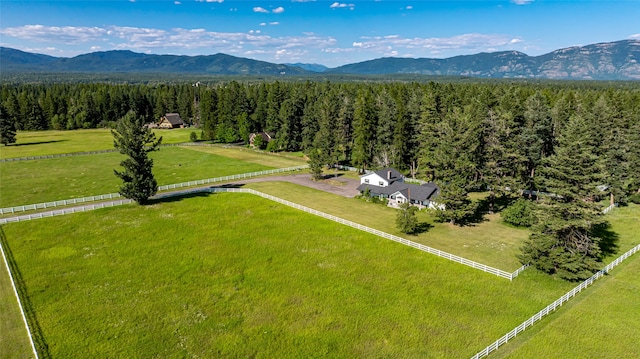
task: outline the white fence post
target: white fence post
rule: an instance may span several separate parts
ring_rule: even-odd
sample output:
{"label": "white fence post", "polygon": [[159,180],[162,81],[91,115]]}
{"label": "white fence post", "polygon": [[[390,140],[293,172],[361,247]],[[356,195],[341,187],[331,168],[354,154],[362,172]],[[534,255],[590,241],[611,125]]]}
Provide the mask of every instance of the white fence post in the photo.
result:
{"label": "white fence post", "polygon": [[498,349],[498,347],[506,343],[508,339],[515,337],[519,333],[525,330],[528,326],[532,326],[534,323],[558,308],[564,303],[590,285],[624,260],[640,250],[640,244],[639,244],[619,257],[613,262],[606,266],[604,269],[599,271],[592,276],[540,311],[511,331],[473,356],[472,359],[478,359],[486,356]]}

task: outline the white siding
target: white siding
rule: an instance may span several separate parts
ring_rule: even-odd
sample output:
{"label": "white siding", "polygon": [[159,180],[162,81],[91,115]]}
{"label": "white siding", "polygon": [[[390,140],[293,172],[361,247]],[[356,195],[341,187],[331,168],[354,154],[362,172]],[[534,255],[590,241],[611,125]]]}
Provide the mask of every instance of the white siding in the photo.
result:
{"label": "white siding", "polygon": [[361,184],[368,184],[381,187],[385,187],[389,185],[389,183],[387,179],[381,177],[375,173],[371,173],[361,177]]}

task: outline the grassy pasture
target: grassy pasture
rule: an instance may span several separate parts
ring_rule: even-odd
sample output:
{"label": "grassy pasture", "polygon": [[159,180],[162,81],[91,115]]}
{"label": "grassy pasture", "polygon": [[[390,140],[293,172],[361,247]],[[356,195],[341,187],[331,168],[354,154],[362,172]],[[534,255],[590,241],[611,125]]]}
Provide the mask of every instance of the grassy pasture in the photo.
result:
{"label": "grassy pasture", "polygon": [[[84,130],[64,131],[17,131],[16,143],[9,146],[2,146],[0,153],[0,158],[6,158],[36,156],[104,150],[113,149],[113,138],[109,129],[88,129]],[[199,134],[199,130],[186,128],[184,129],[162,130],[154,130],[157,136],[162,136],[165,144],[185,142],[189,141],[190,132],[195,131]]]}
{"label": "grassy pasture", "polygon": [[[0,163],[0,206],[5,207],[117,192],[121,182],[113,173],[113,169],[121,169],[119,162],[126,157],[118,153],[99,154],[27,161]],[[279,167],[282,158],[261,154],[262,161],[252,157],[250,162],[200,151],[194,151],[190,148],[168,147],[151,154],[154,161],[154,173],[159,185],[169,184],[264,170]]]}
{"label": "grassy pasture", "polygon": [[32,352],[29,340],[27,336],[28,334],[21,316],[20,311],[5,264],[4,259],[0,257],[0,354],[0,358],[10,359],[25,358],[31,358]]}
{"label": "grassy pasture", "polygon": [[260,164],[268,163],[269,166],[277,168],[282,168],[306,165],[307,163],[303,158],[295,156],[297,154],[288,154],[284,155],[265,152],[260,152],[244,147],[233,147],[214,146],[210,147],[187,147],[190,149],[195,151],[213,154],[246,162]]}
{"label": "grassy pasture", "polygon": [[445,224],[435,223],[433,218],[425,211],[418,212],[418,218],[421,223],[428,223],[431,228],[418,235],[406,235],[397,230],[395,222],[397,210],[388,207],[342,197],[289,183],[279,182],[250,183],[246,186],[251,188],[304,205],[311,208],[331,214],[420,243],[488,265],[507,271],[513,271],[521,266],[515,256],[519,251],[520,244],[528,237],[530,231],[514,228],[503,224],[498,214],[486,216],[486,221],[470,226],[461,227]]}
{"label": "grassy pasture", "polygon": [[556,298],[573,286],[530,270],[511,282],[248,194],[219,194],[177,199],[144,207],[132,205],[3,226],[52,357],[182,357],[186,356],[223,357],[469,357]]}
{"label": "grassy pasture", "polygon": [[637,254],[613,270],[612,274],[601,279],[585,292],[579,295],[563,306],[558,313],[554,314],[507,344],[496,352],[495,358],[635,358],[640,352],[640,299],[638,295],[640,291],[640,258]]}

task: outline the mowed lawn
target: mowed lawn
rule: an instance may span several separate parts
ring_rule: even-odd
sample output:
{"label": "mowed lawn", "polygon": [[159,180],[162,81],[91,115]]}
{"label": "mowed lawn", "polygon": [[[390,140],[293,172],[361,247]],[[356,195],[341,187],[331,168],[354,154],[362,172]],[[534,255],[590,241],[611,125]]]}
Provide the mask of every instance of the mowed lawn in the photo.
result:
{"label": "mowed lawn", "polygon": [[[7,158],[37,156],[80,152],[84,152],[114,149],[113,144],[113,137],[109,129],[88,129],[84,130],[62,131],[17,131],[16,143],[8,146],[2,146],[2,151],[0,151],[0,158]],[[166,144],[186,142],[190,141],[190,132],[195,131],[199,136],[200,130],[184,128],[186,129],[158,130],[153,130],[157,137],[163,136],[162,143]]]}
{"label": "mowed lawn", "polygon": [[[114,169],[123,170],[119,163],[127,157],[117,153],[100,154],[0,163],[0,207],[6,207],[36,203],[117,192],[122,181],[114,175]],[[200,151],[195,151],[190,147],[164,147],[151,155],[154,160],[154,174],[159,185],[163,185],[271,169],[275,167],[270,165],[273,158],[277,166],[282,159],[262,154],[262,163],[244,161],[233,158]]]}
{"label": "mowed lawn", "polygon": [[484,222],[462,227],[451,225],[447,223],[436,223],[433,217],[425,211],[418,212],[418,220],[427,226],[423,232],[417,235],[405,235],[396,228],[396,220],[397,210],[383,205],[370,203],[360,200],[342,197],[328,193],[289,183],[281,182],[266,182],[264,183],[250,183],[245,186],[330,214],[395,235],[453,254],[507,271],[514,271],[521,266],[516,257],[523,242],[530,234],[529,230],[515,228],[504,224],[500,218],[499,214],[487,215]]}
{"label": "mowed lawn", "polygon": [[279,358],[334,357],[469,357],[574,286],[530,270],[511,282],[345,226],[248,194],[218,194],[177,199],[144,207],[130,205],[61,217],[4,225],[4,231],[29,292],[29,297],[52,357],[250,357]]}

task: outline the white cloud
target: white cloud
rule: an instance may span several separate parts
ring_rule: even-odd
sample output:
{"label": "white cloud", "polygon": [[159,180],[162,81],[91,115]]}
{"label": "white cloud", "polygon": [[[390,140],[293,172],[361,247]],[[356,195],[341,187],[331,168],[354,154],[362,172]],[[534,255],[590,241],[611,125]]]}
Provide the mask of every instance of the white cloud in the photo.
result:
{"label": "white cloud", "polygon": [[522,45],[523,41],[522,39],[500,34],[484,34],[472,33],[443,38],[407,38],[397,35],[393,35],[370,37],[361,37],[360,40],[352,43],[352,48],[362,51],[366,51],[379,55],[397,55],[399,51],[415,53],[422,53],[427,52],[433,54],[437,54],[443,52],[465,52],[496,51],[515,44]]}
{"label": "white cloud", "polygon": [[639,39],[640,41],[640,34],[632,34],[634,35],[630,35],[629,38],[630,39]]}
{"label": "white cloud", "polygon": [[275,26],[281,24],[278,22],[270,22],[269,25]]}
{"label": "white cloud", "polygon": [[[205,0],[207,3],[211,3],[215,2],[218,3],[222,3],[225,1],[223,0]],[[198,0],[201,2],[204,0],[200,0]]]}
{"label": "white cloud", "polygon": [[355,4],[351,4],[335,2],[330,5],[330,8],[334,9],[339,8],[350,8],[352,11],[355,7]]}
{"label": "white cloud", "polygon": [[264,22],[263,22],[258,25],[262,26],[264,26],[268,25]]}
{"label": "white cloud", "polygon": [[93,27],[80,27],[66,26],[60,27],[54,26],[32,25],[24,25],[24,26],[4,28],[0,30],[0,35],[26,40],[48,42],[55,42],[69,45],[95,41],[99,41],[105,35],[107,35],[107,30],[103,28]]}
{"label": "white cloud", "polygon": [[408,7],[407,5],[405,9],[410,10],[414,9],[413,8],[413,6],[409,5]]}
{"label": "white cloud", "polygon": [[[148,28],[113,26],[95,27],[57,27],[38,25],[26,25],[0,29],[0,36],[24,41],[37,42],[33,46],[67,48],[63,53],[56,49],[56,55],[70,56],[100,49],[108,50],[115,49],[149,53],[165,53],[196,54],[221,52],[240,55],[247,53],[263,54],[267,61],[286,59],[292,60],[300,58],[311,51],[321,51],[328,48],[335,48],[337,43],[335,38],[308,33],[300,36],[289,36],[273,37],[263,33],[259,30],[252,30],[244,33],[234,32],[215,32],[200,28],[192,29],[176,28],[167,30]],[[74,49],[69,49],[69,45],[75,45]],[[53,50],[45,52],[53,53]]]}
{"label": "white cloud", "polygon": [[179,1],[174,1],[174,4],[177,5],[181,5],[181,2]]}
{"label": "white cloud", "polygon": [[254,12],[261,13],[268,13],[270,12],[266,9],[261,7],[254,7],[253,10]]}
{"label": "white cloud", "polygon": [[526,5],[531,3],[535,1],[533,0],[511,0],[511,2],[517,5]]}
{"label": "white cloud", "polygon": [[284,12],[286,10],[282,7],[278,7],[274,9],[273,8],[272,13],[279,14]]}

